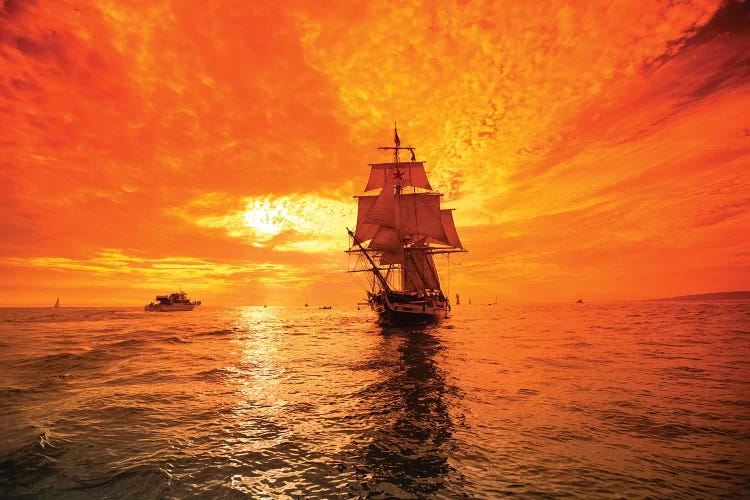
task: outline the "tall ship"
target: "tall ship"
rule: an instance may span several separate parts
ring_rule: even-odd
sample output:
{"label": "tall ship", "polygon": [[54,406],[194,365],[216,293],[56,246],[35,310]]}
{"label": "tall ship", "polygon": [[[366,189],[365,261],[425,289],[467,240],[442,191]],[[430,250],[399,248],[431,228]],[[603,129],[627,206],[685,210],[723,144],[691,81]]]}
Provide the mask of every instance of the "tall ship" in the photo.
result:
{"label": "tall ship", "polygon": [[[385,146],[377,149],[392,152],[392,162],[370,164],[370,176],[363,194],[355,197],[358,203],[357,225],[354,231],[347,228],[351,241],[348,253],[355,258],[348,271],[363,274],[366,278],[368,303],[382,325],[398,326],[434,322],[445,318],[451,309],[450,303],[442,288],[435,260],[437,255],[466,251],[460,241],[453,218],[453,209],[441,208],[441,194],[433,190],[427,178],[423,161],[417,161],[414,147],[402,147],[397,130],[394,126],[394,146]],[[409,151],[410,161],[401,161],[400,154]]]}
{"label": "tall ship", "polygon": [[152,302],[144,306],[144,310],[148,312],[161,312],[184,311],[190,311],[201,304],[201,301],[192,301],[187,297],[187,293],[181,290],[167,295],[157,295],[155,298],[156,302]]}

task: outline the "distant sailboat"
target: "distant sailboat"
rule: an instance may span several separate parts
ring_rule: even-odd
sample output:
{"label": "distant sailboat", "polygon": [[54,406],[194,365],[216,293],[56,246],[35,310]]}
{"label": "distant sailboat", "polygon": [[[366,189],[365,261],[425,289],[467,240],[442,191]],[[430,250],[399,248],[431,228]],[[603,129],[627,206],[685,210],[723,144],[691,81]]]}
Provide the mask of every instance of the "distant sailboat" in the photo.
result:
{"label": "distant sailboat", "polygon": [[59,296],[58,296],[56,301],[53,307],[55,308],[59,308],[60,306]]}

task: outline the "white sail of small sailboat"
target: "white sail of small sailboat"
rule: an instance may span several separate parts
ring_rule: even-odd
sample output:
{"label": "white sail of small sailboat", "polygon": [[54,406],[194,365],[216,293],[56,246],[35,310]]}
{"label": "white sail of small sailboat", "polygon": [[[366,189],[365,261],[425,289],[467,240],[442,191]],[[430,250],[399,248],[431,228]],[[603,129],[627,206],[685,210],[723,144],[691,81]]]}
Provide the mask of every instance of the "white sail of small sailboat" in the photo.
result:
{"label": "white sail of small sailboat", "polygon": [[55,308],[59,308],[60,307],[60,303],[59,296],[58,296],[55,303],[53,307]]}
{"label": "white sail of small sailboat", "polygon": [[[379,193],[358,196],[358,212],[356,230],[347,230],[352,240],[348,253],[357,255],[357,261],[350,271],[366,273],[369,277],[368,303],[377,314],[381,324],[396,325],[422,323],[445,318],[450,310],[449,300],[443,292],[434,259],[434,255],[465,251],[458,236],[451,209],[441,208],[440,201],[442,195],[431,188],[424,167],[424,162],[416,160],[414,147],[402,147],[394,126],[394,147],[377,148],[393,152],[393,161],[388,163],[370,164],[371,170],[365,193],[379,189]],[[411,153],[411,161],[400,161],[399,152],[406,150]]]}

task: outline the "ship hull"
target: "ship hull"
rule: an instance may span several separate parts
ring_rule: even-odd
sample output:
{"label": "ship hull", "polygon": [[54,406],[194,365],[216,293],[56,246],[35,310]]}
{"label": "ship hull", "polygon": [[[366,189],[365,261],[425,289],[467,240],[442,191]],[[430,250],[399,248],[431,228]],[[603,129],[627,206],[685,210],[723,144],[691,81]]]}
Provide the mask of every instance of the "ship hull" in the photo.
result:
{"label": "ship hull", "polygon": [[165,304],[149,304],[144,307],[144,311],[151,312],[169,312],[186,311],[190,311],[194,309],[197,304],[173,304],[169,305]]}
{"label": "ship hull", "polygon": [[403,294],[397,294],[382,292],[377,294],[370,294],[369,303],[372,310],[377,314],[379,324],[386,326],[407,326],[434,323],[438,322],[447,317],[450,307],[445,299],[436,297],[426,298]]}

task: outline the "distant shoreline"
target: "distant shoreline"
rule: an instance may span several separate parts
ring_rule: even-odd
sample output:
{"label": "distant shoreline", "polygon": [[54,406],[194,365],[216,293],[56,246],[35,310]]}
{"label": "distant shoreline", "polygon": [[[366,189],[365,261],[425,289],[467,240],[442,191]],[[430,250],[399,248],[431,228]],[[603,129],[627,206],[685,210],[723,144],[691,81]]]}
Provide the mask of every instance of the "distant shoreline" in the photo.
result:
{"label": "distant shoreline", "polygon": [[746,300],[750,299],[750,291],[731,291],[729,292],[706,293],[702,294],[688,295],[671,297],[667,298],[650,299],[656,301],[690,301],[713,300]]}

